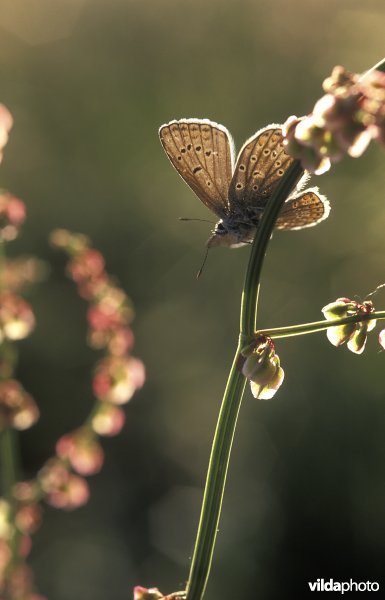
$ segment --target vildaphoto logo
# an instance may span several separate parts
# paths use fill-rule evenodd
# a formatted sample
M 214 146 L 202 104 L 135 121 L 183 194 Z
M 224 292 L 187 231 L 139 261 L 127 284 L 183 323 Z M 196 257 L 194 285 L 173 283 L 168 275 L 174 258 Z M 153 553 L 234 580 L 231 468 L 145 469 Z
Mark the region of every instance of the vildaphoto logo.
M 312 582 L 308 582 L 309 587 L 311 592 L 339 592 L 342 594 L 353 591 L 361 592 L 365 591 L 374 592 L 378 592 L 380 587 L 378 582 L 372 582 L 368 581 L 356 582 L 351 579 L 348 581 L 339 582 L 332 579 L 326 580 L 322 578 Z

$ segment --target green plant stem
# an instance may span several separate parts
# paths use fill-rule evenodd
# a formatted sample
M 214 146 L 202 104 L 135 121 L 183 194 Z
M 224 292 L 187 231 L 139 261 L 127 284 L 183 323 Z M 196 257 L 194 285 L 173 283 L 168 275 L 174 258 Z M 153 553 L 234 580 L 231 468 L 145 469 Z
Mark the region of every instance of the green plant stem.
M 2 494 L 5 499 L 11 502 L 12 500 L 12 490 L 17 480 L 17 465 L 15 457 L 16 455 L 16 439 L 15 432 L 11 427 L 6 427 L 0 434 L 1 470 L 1 474 Z
M 282 179 L 268 202 L 252 246 L 246 274 L 241 303 L 240 328 L 240 337 L 224 394 L 213 442 L 206 482 L 200 519 L 192 560 L 186 593 L 187 600 L 201 600 L 204 594 L 210 570 L 215 544 L 232 444 L 238 415 L 246 383 L 245 379 L 238 367 L 240 352 L 246 341 L 252 339 L 256 324 L 259 281 L 266 250 L 277 217 L 284 202 L 304 172 L 298 162 L 295 160 Z
M 265 329 L 256 331 L 255 335 L 263 335 L 275 339 L 295 336 L 308 334 L 326 330 L 330 327 L 343 325 L 351 323 L 355 323 L 372 320 L 385 320 L 385 311 L 378 311 L 370 314 L 356 315 L 339 319 L 325 320 L 296 325 L 277 328 Z

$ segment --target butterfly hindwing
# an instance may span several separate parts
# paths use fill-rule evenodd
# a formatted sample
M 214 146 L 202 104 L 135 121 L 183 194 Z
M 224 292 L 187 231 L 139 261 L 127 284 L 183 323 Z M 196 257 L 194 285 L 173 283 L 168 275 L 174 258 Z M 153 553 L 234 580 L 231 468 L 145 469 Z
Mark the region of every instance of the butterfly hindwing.
M 275 228 L 281 230 L 295 230 L 313 226 L 317 224 L 328 217 L 330 210 L 330 205 L 327 199 L 319 193 L 318 188 L 312 188 L 304 191 L 299 195 L 288 199 L 285 203 L 280 213 L 276 222 Z
M 228 191 L 232 175 L 234 150 L 231 136 L 226 128 L 209 120 L 191 119 L 184 119 L 177 121 L 173 121 L 162 126 L 159 131 L 161 142 L 171 162 L 181 176 L 206 206 L 222 219 L 228 211 Z

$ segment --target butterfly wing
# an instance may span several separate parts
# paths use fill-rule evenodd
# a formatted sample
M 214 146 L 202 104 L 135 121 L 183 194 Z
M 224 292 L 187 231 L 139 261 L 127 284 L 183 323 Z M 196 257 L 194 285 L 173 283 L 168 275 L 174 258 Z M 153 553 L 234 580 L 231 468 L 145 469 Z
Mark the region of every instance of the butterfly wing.
M 173 121 L 162 126 L 159 131 L 160 139 L 164 149 L 173 165 L 180 175 L 196 194 L 201 201 L 221 219 L 228 213 L 228 192 L 233 170 L 234 150 L 232 139 L 227 129 L 223 126 L 205 119 L 183 119 L 178 121 Z
M 231 211 L 242 213 L 248 208 L 264 209 L 267 200 L 274 191 L 281 178 L 295 160 L 286 153 L 284 147 L 281 126 L 277 125 L 271 125 L 260 130 L 245 142 L 238 156 L 236 165 L 229 189 L 229 202 Z
M 276 222 L 275 228 L 282 230 L 296 230 L 315 225 L 327 218 L 330 212 L 330 205 L 326 197 L 320 194 L 317 188 L 312 188 L 304 191 L 299 195 L 288 199 L 283 206 Z

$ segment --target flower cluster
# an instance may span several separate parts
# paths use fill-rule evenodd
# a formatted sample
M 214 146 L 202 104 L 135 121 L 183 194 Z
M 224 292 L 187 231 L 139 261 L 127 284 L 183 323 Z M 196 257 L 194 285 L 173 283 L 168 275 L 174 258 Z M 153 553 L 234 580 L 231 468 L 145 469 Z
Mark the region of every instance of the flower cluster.
M 331 162 L 337 162 L 346 154 L 356 158 L 363 153 L 372 138 L 385 145 L 385 74 L 375 70 L 363 76 L 350 73 L 338 65 L 323 83 L 325 94 L 315 105 L 311 114 L 303 118 L 289 117 L 283 128 L 286 150 L 290 154 L 301 161 L 302 165 L 307 171 L 319 174 L 329 170 Z
M 104 454 L 98 436 L 114 436 L 120 432 L 125 422 L 125 415 L 120 405 L 127 403 L 144 382 L 145 374 L 142 362 L 130 355 L 134 340 L 130 325 L 133 318 L 133 309 L 128 297 L 122 289 L 116 286 L 105 270 L 105 262 L 101 253 L 90 246 L 90 242 L 86 236 L 69 232 L 65 230 L 55 230 L 50 237 L 53 245 L 65 251 L 69 257 L 67 272 L 77 285 L 80 295 L 88 302 L 87 319 L 89 327 L 88 338 L 91 347 L 105 350 L 105 356 L 95 366 L 92 387 L 97 400 L 89 418 L 83 426 L 62 436 L 56 444 L 56 457 L 47 462 L 38 475 L 38 481 L 44 497 L 48 503 L 58 508 L 73 509 L 87 502 L 89 495 L 88 485 L 84 477 L 99 472 L 104 462 Z
M 46 600 L 35 592 L 32 569 L 25 563 L 32 547 L 31 536 L 39 528 L 42 517 L 41 507 L 29 496 L 25 496 L 25 491 L 21 490 L 18 498 L 15 491 L 15 498 L 12 504 L 4 499 L 0 499 L 0 589 L 4 594 L 4 598 L 19 598 L 23 600 Z M 12 543 L 14 539 L 18 540 L 17 544 Z
M 259 336 L 254 342 L 242 351 L 242 355 L 245 359 L 242 368 L 242 373 L 250 382 L 251 390 L 254 397 L 258 399 L 271 399 L 282 384 L 284 377 L 284 372 L 280 364 L 279 356 L 275 353 L 274 342 L 266 336 Z
M 27 337 L 35 327 L 35 318 L 30 304 L 17 294 L 27 280 L 31 281 L 35 280 L 36 270 L 30 261 L 27 271 L 25 260 L 10 261 L 3 257 L 0 276 L 1 280 L 0 305 L 0 433 L 4 444 L 1 451 L 12 454 L 12 440 L 15 430 L 24 430 L 35 424 L 40 414 L 34 399 L 14 377 L 14 371 L 17 355 L 13 342 Z M 13 467 L 4 461 L 2 467 L 7 474 L 4 478 L 5 485 L 3 492 L 5 497 L 0 498 L 0 597 L 24 600 L 45 600 L 35 592 L 32 572 L 25 561 L 31 549 L 31 535 L 39 526 L 41 518 L 41 509 L 38 503 L 37 490 L 32 491 L 28 485 L 14 486 L 12 471 Z M 8 192 L 0 191 L 0 245 L 16 238 L 26 217 L 26 210 L 23 202 Z M 4 106 L 0 104 L 0 161 L 2 157 L 2 151 L 8 139 L 8 133 L 12 126 L 12 116 Z M 8 455 L 8 461 L 12 461 L 14 457 Z
M 54 245 L 65 250 L 70 257 L 67 270 L 69 275 L 77 284 L 80 295 L 89 303 L 87 318 L 89 326 L 89 344 L 96 349 L 105 349 L 107 355 L 96 364 L 93 382 L 93 390 L 100 403 L 99 412 L 96 413 L 93 423 L 98 423 L 97 427 L 101 427 L 104 435 L 117 433 L 116 429 L 119 423 L 123 424 L 121 412 L 111 405 L 123 405 L 131 399 L 135 391 L 143 385 L 145 376 L 143 363 L 129 354 L 135 341 L 130 325 L 134 315 L 131 303 L 125 292 L 115 284 L 105 271 L 105 262 L 101 253 L 91 247 L 89 241 L 85 236 L 71 233 L 65 230 L 55 230 L 50 238 Z M 108 431 L 107 421 L 111 423 L 111 432 Z
M 361 354 L 364 350 L 367 338 L 367 333 L 371 331 L 376 325 L 376 319 L 368 319 L 356 323 L 351 322 L 327 328 L 327 336 L 330 342 L 335 346 L 339 346 L 347 342 L 348 349 L 354 353 Z M 372 302 L 367 300 L 362 303 L 346 298 L 339 298 L 334 302 L 330 303 L 321 310 L 327 320 L 343 319 L 348 317 L 359 316 L 366 316 L 372 314 L 375 310 Z

